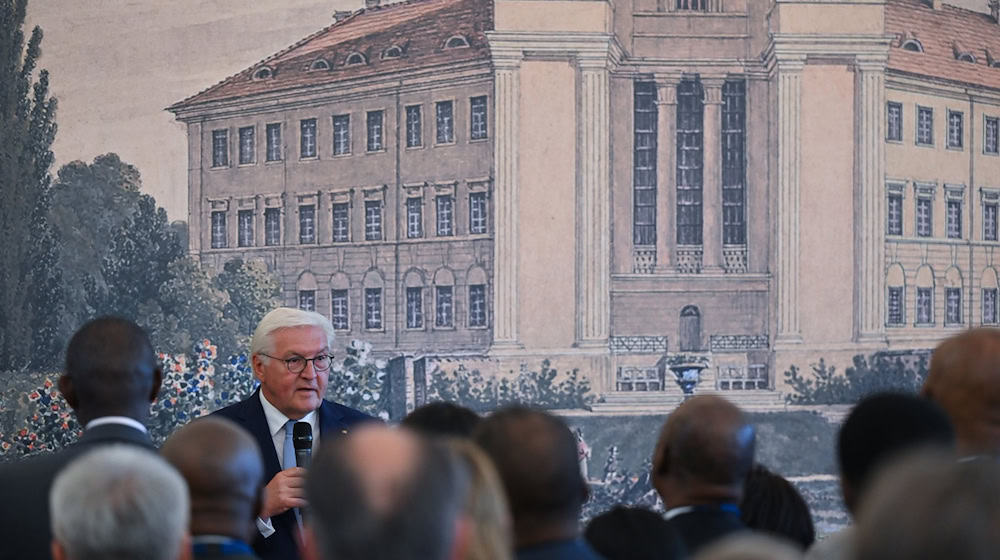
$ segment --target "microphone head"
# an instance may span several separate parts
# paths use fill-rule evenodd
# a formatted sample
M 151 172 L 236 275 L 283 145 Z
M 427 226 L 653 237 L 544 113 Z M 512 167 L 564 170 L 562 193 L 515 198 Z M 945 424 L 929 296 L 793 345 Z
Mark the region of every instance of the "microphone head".
M 296 422 L 293 426 L 293 445 L 295 450 L 311 450 L 313 441 L 311 425 L 307 422 Z

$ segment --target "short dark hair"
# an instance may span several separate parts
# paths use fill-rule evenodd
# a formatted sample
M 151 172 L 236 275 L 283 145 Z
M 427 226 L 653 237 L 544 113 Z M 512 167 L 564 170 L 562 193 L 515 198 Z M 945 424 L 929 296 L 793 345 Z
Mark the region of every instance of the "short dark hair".
M 881 464 L 899 454 L 920 446 L 938 446 L 953 447 L 955 439 L 955 434 L 949 419 L 942 409 L 933 402 L 915 395 L 888 392 L 875 394 L 861 400 L 848 415 L 839 433 L 837 448 L 838 459 L 842 478 L 859 495 L 863 493 L 868 480 Z
M 454 535 L 454 521 L 461 511 L 468 485 L 468 474 L 455 456 L 442 443 L 420 439 L 420 450 L 405 487 L 395 488 L 395 496 L 387 511 L 375 511 L 366 496 L 361 476 L 347 456 L 349 452 L 347 438 L 338 438 L 334 441 L 323 443 L 311 466 L 307 480 L 307 492 L 315 535 L 323 558 L 342 560 L 446 560 Z
M 91 408 L 99 409 L 120 407 L 125 403 L 148 402 L 154 381 L 153 373 L 159 366 L 153 349 L 147 334 L 139 325 L 125 318 L 105 316 L 87 322 L 71 338 L 66 351 L 65 374 L 72 379 L 74 389 L 80 402 Z
M 521 406 L 513 406 L 495 412 L 482 421 L 474 434 L 474 440 L 493 460 L 507 493 L 512 514 L 515 520 L 527 518 L 557 521 L 577 518 L 587 495 L 587 487 L 579 468 L 576 438 L 564 422 L 551 414 Z
M 448 402 L 435 402 L 418 407 L 410 413 L 401 421 L 401 425 L 428 436 L 451 436 L 469 438 L 482 419 L 479 415 L 470 409 Z
M 789 540 L 804 550 L 809 548 L 815 540 L 815 531 L 809 508 L 805 500 L 788 480 L 758 464 L 751 469 L 745 484 L 743 500 L 740 505 L 741 519 L 749 528 Z
M 661 515 L 645 509 L 618 506 L 592 519 L 584 531 L 584 537 L 593 548 L 607 560 L 669 560 L 686 558 L 686 551 L 674 528 Z

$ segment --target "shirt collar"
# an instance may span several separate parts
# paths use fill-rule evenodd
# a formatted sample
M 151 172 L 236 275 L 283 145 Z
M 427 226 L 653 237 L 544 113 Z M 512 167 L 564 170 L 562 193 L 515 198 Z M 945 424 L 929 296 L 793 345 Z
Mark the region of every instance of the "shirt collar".
M 103 425 L 109 425 L 113 424 L 124 425 L 148 434 L 147 428 L 141 423 L 133 418 L 122 416 L 106 416 L 94 419 L 87 423 L 84 429 L 87 430 Z
M 268 425 L 270 434 L 273 437 L 284 427 L 290 419 L 268 401 L 264 394 L 263 388 L 259 393 L 260 399 Z M 298 421 L 307 422 L 315 426 L 312 418 L 316 415 L 315 411 L 311 411 Z

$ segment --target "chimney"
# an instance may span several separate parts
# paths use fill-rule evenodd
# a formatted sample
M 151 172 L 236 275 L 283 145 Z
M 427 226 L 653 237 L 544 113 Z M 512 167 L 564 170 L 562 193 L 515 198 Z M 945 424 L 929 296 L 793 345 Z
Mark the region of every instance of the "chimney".
M 931 0 L 931 3 L 932 9 L 937 10 L 941 10 L 942 8 L 943 1 L 941 0 Z
M 1000 23 L 1000 0 L 988 0 L 988 5 L 991 14 L 995 22 Z
M 370 9 L 378 7 L 380 3 L 380 0 L 365 0 L 365 7 L 366 9 Z
M 333 18 L 335 22 L 339 22 L 351 15 L 352 11 L 344 11 L 338 10 L 333 13 Z

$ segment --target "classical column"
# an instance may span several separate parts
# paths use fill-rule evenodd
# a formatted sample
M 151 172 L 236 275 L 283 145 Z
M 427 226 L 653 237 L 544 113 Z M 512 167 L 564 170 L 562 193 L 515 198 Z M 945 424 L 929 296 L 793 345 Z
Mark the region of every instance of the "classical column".
M 676 136 L 677 77 L 669 76 L 656 76 L 657 96 L 657 240 L 656 247 L 657 257 L 656 272 L 669 272 L 671 263 L 670 250 L 674 245 L 675 234 L 672 220 L 675 165 L 674 159 Z
M 518 131 L 520 97 L 520 56 L 501 56 L 494 54 L 495 84 L 494 96 L 495 104 L 496 133 L 494 147 L 495 181 L 494 204 L 494 312 L 493 347 L 518 347 L 518 252 L 519 248 L 518 229 Z
M 885 257 L 885 232 L 883 224 L 885 213 L 885 142 L 884 125 L 886 56 L 882 54 L 857 58 L 855 68 L 855 133 L 856 141 L 855 178 L 857 207 L 860 213 L 855 231 L 855 245 L 857 309 L 855 334 L 858 340 L 880 341 L 885 339 Z
M 579 275 L 577 295 L 578 344 L 606 347 L 610 329 L 610 262 L 611 258 L 610 235 L 610 117 L 609 76 L 606 54 L 596 56 L 580 57 L 578 61 L 580 90 L 578 95 L 580 111 L 577 149 L 579 166 L 577 218 L 577 268 Z
M 799 312 L 800 248 L 799 241 L 801 142 L 800 126 L 801 110 L 801 76 L 805 61 L 804 57 L 781 57 L 777 61 L 778 117 L 778 190 L 777 267 L 778 323 L 776 343 L 802 343 Z
M 722 247 L 722 184 L 721 161 L 721 122 L 722 88 L 724 79 L 706 79 L 702 81 L 704 93 L 703 146 L 703 272 L 721 272 L 723 264 Z

